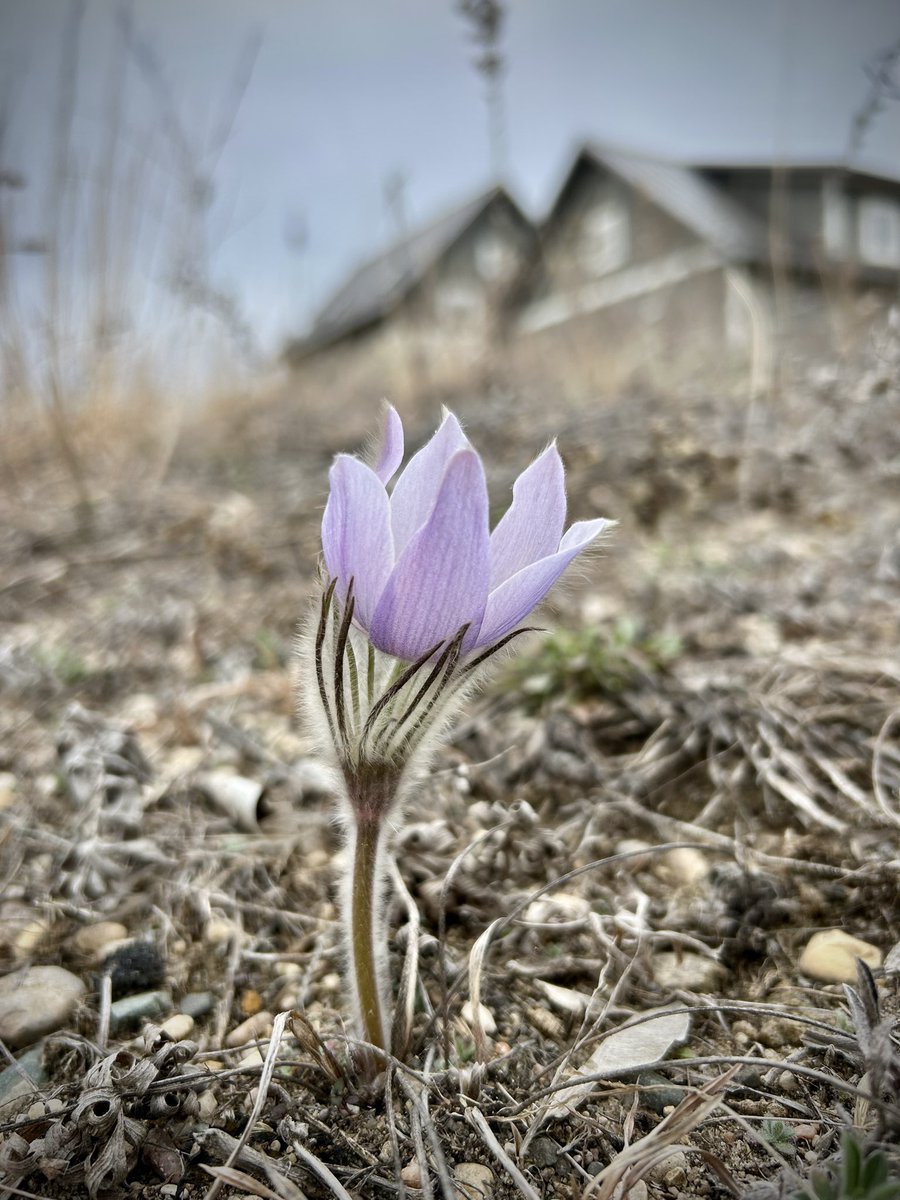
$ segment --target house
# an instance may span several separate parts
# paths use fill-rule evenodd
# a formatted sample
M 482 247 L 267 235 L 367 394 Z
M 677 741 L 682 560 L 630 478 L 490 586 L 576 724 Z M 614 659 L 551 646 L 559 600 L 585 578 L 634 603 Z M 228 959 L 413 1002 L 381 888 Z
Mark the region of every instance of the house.
M 375 375 L 396 395 L 406 380 L 411 390 L 465 384 L 502 344 L 505 365 L 525 379 L 552 376 L 588 393 L 638 379 L 665 386 L 700 375 L 718 385 L 761 388 L 773 380 L 775 365 L 851 349 L 870 339 L 874 320 L 897 300 L 900 280 L 900 180 L 833 163 L 675 162 L 588 142 L 575 152 L 544 221 L 535 227 L 503 188 L 492 189 L 396 242 L 357 269 L 322 308 L 308 337 L 288 348 L 288 361 L 326 360 L 336 348 L 342 386 L 356 373 L 368 391 Z
M 407 363 L 412 371 L 425 370 L 432 376 L 444 365 L 478 361 L 496 339 L 503 337 L 527 273 L 532 269 L 536 255 L 536 232 L 505 188 L 495 187 L 412 232 L 359 266 L 321 308 L 307 337 L 288 346 L 287 360 L 294 363 L 340 346 L 343 356 L 364 355 L 390 370 Z
M 541 229 L 542 261 L 529 298 L 520 312 L 517 331 L 526 338 L 538 338 L 542 355 L 550 332 L 617 381 L 636 372 L 671 375 L 711 365 L 746 373 L 748 358 L 758 373 L 770 367 L 775 347 L 814 353 L 867 336 L 873 313 L 897 298 L 900 275 L 900 182 L 828 164 L 784 166 L 730 163 L 687 164 L 652 159 L 589 143 L 577 151 Z

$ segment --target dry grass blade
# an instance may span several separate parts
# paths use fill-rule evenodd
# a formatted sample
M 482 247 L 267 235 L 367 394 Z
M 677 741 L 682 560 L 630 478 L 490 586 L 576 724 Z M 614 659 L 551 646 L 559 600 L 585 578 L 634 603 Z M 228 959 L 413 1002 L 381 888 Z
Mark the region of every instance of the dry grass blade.
M 900 719 L 900 709 L 895 709 L 885 720 L 878 734 L 874 748 L 872 764 L 872 787 L 879 808 L 884 816 L 894 824 L 900 826 L 900 808 L 890 802 L 885 788 L 882 781 L 882 763 L 889 737 L 895 725 Z M 897 791 L 900 797 L 900 787 Z
M 475 1126 L 486 1146 L 507 1173 L 526 1200 L 541 1200 L 540 1196 L 531 1185 L 516 1165 L 505 1152 L 490 1127 L 482 1112 L 476 1108 L 469 1108 L 466 1112 L 467 1119 Z
M 303 1013 L 294 1010 L 289 1013 L 287 1020 L 293 1035 L 303 1050 L 308 1053 L 319 1068 L 330 1078 L 335 1081 L 342 1080 L 346 1082 L 347 1078 L 346 1073 L 336 1057 Z
M 396 864 L 392 861 L 390 870 L 392 883 L 405 908 L 407 919 L 407 940 L 391 1036 L 391 1045 L 394 1055 L 402 1060 L 406 1058 L 412 1031 L 418 975 L 418 949 L 421 920 L 416 903 L 405 884 Z
M 285 1011 L 276 1016 L 268 1049 L 257 1088 L 255 1101 L 243 1132 L 224 1167 L 228 1168 L 233 1165 L 248 1142 L 265 1105 L 269 1088 L 274 1072 L 278 1054 L 286 1025 L 293 1014 L 289 1011 Z M 217 1178 L 205 1195 L 204 1200 L 213 1200 L 221 1188 L 223 1182 Z
M 242 1189 L 245 1193 L 257 1196 L 264 1200 L 307 1200 L 303 1192 L 293 1183 L 282 1176 L 270 1171 L 271 1187 L 261 1183 L 248 1174 L 233 1167 L 220 1166 L 214 1167 L 202 1164 L 205 1171 L 221 1184 Z
M 488 1055 L 488 1047 L 482 1019 L 481 986 L 483 969 L 488 949 L 495 932 L 504 922 L 504 918 L 498 918 L 480 935 L 473 946 L 469 956 L 469 990 L 472 1012 L 471 1023 L 475 1044 L 476 1058 L 479 1063 L 486 1063 Z
M 431 1148 L 434 1169 L 438 1176 L 444 1200 L 457 1200 L 458 1194 L 451 1177 L 441 1143 L 433 1124 L 428 1108 L 428 1089 L 401 1075 L 400 1079 L 401 1085 L 412 1105 L 411 1122 L 420 1168 L 423 1172 L 423 1184 L 427 1177 L 428 1165 L 424 1160 L 424 1153 L 418 1153 L 423 1132 Z M 417 1124 L 419 1128 L 417 1141 L 416 1128 Z
M 629 1188 L 636 1183 L 654 1166 L 679 1149 L 686 1149 L 678 1143 L 702 1123 L 706 1118 L 723 1100 L 723 1094 L 737 1073 L 736 1065 L 687 1098 L 644 1138 L 626 1148 L 590 1183 L 583 1193 L 582 1200 L 592 1197 L 596 1200 L 616 1200 L 620 1196 L 627 1196 Z
M 292 1147 L 297 1156 L 309 1167 L 339 1200 L 354 1200 L 350 1193 L 346 1190 L 327 1165 L 309 1151 L 298 1142 L 294 1140 Z

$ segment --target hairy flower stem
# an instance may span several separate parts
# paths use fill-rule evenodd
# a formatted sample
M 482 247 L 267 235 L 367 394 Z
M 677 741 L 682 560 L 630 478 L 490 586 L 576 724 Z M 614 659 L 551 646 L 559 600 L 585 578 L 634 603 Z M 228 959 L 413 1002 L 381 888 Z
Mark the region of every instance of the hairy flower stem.
M 352 859 L 344 894 L 343 915 L 349 972 L 355 1004 L 358 1033 L 380 1051 L 390 1051 L 386 1009 L 387 949 L 382 904 L 385 870 L 383 844 L 389 814 L 398 804 L 403 770 L 394 764 L 364 760 L 343 764 L 347 803 L 344 813 Z
M 349 943 L 352 974 L 363 1034 L 366 1040 L 379 1049 L 387 1049 L 386 1043 L 376 946 L 376 922 L 378 918 L 378 863 L 382 825 L 380 821 L 356 821 L 349 913 L 350 920 Z

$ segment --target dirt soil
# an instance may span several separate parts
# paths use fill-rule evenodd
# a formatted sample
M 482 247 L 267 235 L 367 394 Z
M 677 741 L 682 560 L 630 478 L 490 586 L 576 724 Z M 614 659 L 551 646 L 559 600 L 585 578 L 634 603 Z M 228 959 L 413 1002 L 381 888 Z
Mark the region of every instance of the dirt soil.
M 843 1129 L 897 1157 L 900 1053 L 890 1025 L 900 1009 L 900 650 L 900 398 L 894 369 L 880 363 L 799 380 L 755 405 L 703 394 L 675 399 L 646 393 L 565 408 L 500 387 L 452 402 L 485 460 L 497 514 L 516 473 L 555 435 L 567 465 L 571 517 L 613 516 L 620 527 L 542 616 L 550 633 L 534 637 L 470 705 L 393 839 L 403 892 L 390 902 L 394 986 L 412 938 L 418 950 L 418 999 L 407 1053 L 373 1081 L 348 1036 L 336 902 L 342 854 L 316 744 L 296 718 L 292 640 L 315 587 L 319 528 L 330 460 L 377 427 L 378 410 L 342 411 L 290 388 L 191 421 L 161 478 L 138 455 L 89 464 L 95 507 L 88 527 L 57 454 L 34 438 L 8 441 L 0 509 L 0 971 L 57 964 L 84 982 L 80 1000 L 42 1041 L 36 1083 L 0 1079 L 0 1194 L 52 1197 L 270 1196 L 669 1197 L 786 1197 L 838 1153 Z M 800 964 L 811 936 L 833 928 L 866 942 L 874 974 L 852 975 L 859 1003 Z M 436 403 L 406 416 L 410 443 L 420 445 L 440 417 Z M 610 1038 L 625 1022 L 663 1009 L 676 1016 Z M 581 1068 L 592 1084 L 577 1096 L 563 1090 Z

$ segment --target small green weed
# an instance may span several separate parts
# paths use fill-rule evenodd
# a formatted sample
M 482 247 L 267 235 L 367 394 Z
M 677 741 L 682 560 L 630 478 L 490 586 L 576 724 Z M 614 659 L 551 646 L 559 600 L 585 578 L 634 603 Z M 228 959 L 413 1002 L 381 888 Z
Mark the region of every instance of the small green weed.
M 837 1171 L 818 1169 L 811 1173 L 808 1189 L 795 1192 L 791 1200 L 808 1200 L 811 1196 L 819 1200 L 900 1200 L 900 1180 L 889 1178 L 889 1164 L 883 1153 L 876 1151 L 867 1153 L 853 1134 L 848 1131 L 843 1134 L 841 1141 L 841 1161 Z
M 75 686 L 85 681 L 90 673 L 89 667 L 83 658 L 70 646 L 63 644 L 38 650 L 35 657 L 40 666 L 64 686 L 69 687 Z
M 286 648 L 282 640 L 277 633 L 267 627 L 263 626 L 258 629 L 254 641 L 254 668 L 261 670 L 280 670 L 286 665 L 289 656 Z
M 763 1121 L 760 1130 L 762 1137 L 776 1150 L 782 1154 L 795 1153 L 796 1147 L 793 1132 L 790 1127 L 784 1121 L 777 1119 L 768 1119 Z
M 563 697 L 571 700 L 620 693 L 633 685 L 643 676 L 664 671 L 681 652 L 681 643 L 677 635 L 665 632 L 648 633 L 638 621 L 622 617 L 610 632 L 589 628 L 576 630 L 556 629 L 544 640 L 535 654 L 517 659 L 512 669 L 515 682 L 520 686 L 533 707 L 539 707 L 553 699 Z

